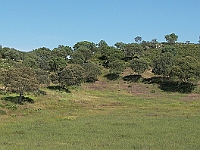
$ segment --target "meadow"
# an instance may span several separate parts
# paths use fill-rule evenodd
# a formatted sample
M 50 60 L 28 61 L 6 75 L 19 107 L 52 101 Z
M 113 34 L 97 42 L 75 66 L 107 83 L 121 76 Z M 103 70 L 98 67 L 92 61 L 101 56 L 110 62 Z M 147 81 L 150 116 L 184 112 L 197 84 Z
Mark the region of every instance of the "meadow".
M 4 99 L 0 100 L 0 150 L 43 150 L 56 149 L 60 150 L 73 149 L 79 150 L 87 149 L 149 149 L 158 150 L 162 149 L 171 150 L 187 150 L 191 149 L 196 150 L 200 149 L 200 96 L 198 86 L 195 90 L 198 92 L 193 92 L 189 94 L 185 94 L 174 92 L 165 92 L 158 88 L 158 84 L 131 83 L 127 83 L 123 81 L 110 81 L 102 80 L 92 84 L 84 84 L 80 87 L 69 88 L 69 92 L 47 89 L 43 89 L 47 95 L 36 96 L 31 94 L 27 96 L 33 99 L 35 103 L 24 103 L 24 105 L 18 105 Z M 5 95 L 1 94 L 0 97 L 15 96 L 14 94 Z

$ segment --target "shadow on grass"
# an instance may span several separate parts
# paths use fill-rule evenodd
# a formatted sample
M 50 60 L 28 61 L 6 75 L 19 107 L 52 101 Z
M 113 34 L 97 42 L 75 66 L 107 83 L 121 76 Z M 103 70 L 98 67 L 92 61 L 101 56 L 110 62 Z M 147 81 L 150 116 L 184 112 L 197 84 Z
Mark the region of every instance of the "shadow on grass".
M 186 93 L 190 93 L 194 90 L 195 86 L 194 84 L 186 82 L 178 83 L 180 82 L 173 81 L 168 78 L 162 77 L 154 77 L 150 78 L 147 78 L 143 79 L 143 82 L 149 84 L 156 84 L 160 85 L 158 87 L 162 90 L 168 92 L 173 92 Z
M 143 83 L 150 84 L 156 84 L 154 83 L 159 84 L 160 84 L 168 80 L 166 79 L 168 78 L 160 77 L 152 77 L 150 78 L 145 78 L 143 79 Z
M 125 81 L 133 82 L 137 82 L 141 80 L 139 79 L 142 79 L 142 76 L 140 75 L 126 75 L 128 76 L 124 76 L 123 79 Z
M 19 96 L 6 96 L 8 97 L 3 97 L 1 98 L 2 100 L 11 102 L 15 104 L 19 104 L 18 101 L 19 100 Z M 34 100 L 32 98 L 26 97 L 23 96 L 22 99 L 21 104 L 25 103 L 23 102 L 34 103 Z
M 103 77 L 105 77 L 109 80 L 115 80 L 119 79 L 120 76 L 117 74 L 108 74 Z
M 174 82 L 164 82 L 160 84 L 159 87 L 161 89 L 164 91 L 170 92 L 174 92 L 187 93 L 191 93 L 194 89 L 195 85 L 191 84 L 193 83 L 188 83 L 184 82 L 179 84 L 180 83 Z
M 57 91 L 55 90 L 59 91 L 63 91 L 67 93 L 71 93 L 72 92 L 68 90 L 70 89 L 64 88 L 62 88 L 58 85 L 54 86 L 49 86 L 47 87 L 49 90 L 53 90 Z

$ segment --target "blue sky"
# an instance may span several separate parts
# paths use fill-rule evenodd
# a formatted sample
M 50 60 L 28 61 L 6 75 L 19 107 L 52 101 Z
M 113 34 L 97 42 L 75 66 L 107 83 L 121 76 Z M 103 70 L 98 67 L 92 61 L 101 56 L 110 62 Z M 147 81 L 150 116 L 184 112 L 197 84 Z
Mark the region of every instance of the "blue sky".
M 109 45 L 113 45 L 117 42 L 132 43 L 136 36 L 141 36 L 143 40 L 150 41 L 155 38 L 160 42 L 165 41 L 164 36 L 167 34 L 174 33 L 179 36 L 178 41 L 180 42 L 184 42 L 188 40 L 194 43 L 198 42 L 200 34 L 200 0 L 118 0 L 0 0 L 0 19 L 0 44 L 4 47 L 11 47 L 23 51 L 29 51 L 43 46 L 52 49 L 60 45 L 65 45 L 72 46 L 77 42 L 86 40 L 92 42 L 97 43 L 101 40 L 105 40 Z

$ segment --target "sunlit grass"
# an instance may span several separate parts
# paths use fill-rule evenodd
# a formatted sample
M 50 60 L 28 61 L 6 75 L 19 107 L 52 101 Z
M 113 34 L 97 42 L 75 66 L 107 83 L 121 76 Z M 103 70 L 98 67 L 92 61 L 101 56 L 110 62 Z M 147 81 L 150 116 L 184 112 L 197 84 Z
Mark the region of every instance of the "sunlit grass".
M 67 93 L 63 92 L 44 89 L 48 95 L 39 96 L 29 95 L 35 100 L 34 104 L 25 103 L 24 105 L 18 105 L 16 110 L 5 108 L 6 104 L 13 105 L 11 103 L 0 100 L 0 109 L 6 111 L 6 114 L 0 114 L 0 131 L 1 135 L 0 142 L 0 149 L 17 149 L 24 150 L 31 149 L 35 150 L 40 149 L 95 149 L 157 149 L 175 149 L 173 150 L 181 149 L 200 149 L 200 99 L 186 99 L 188 94 L 170 93 L 163 92 L 152 85 L 146 88 L 147 85 L 138 85 L 144 94 L 137 94 L 131 93 L 129 88 L 121 88 L 122 84 L 115 82 L 109 82 L 105 88 L 90 87 L 87 83 L 81 87 L 71 89 L 71 93 Z M 151 88 L 155 88 L 155 93 L 151 93 Z M 3 98 L 5 95 L 1 95 Z

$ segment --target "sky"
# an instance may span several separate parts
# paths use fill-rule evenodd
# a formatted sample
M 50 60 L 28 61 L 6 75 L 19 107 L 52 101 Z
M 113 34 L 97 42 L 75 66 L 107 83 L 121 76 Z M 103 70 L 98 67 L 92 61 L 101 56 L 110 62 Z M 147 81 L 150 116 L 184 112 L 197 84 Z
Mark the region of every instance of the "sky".
M 198 43 L 200 32 L 200 0 L 0 0 L 0 46 L 14 48 L 21 51 L 30 51 L 37 48 L 44 47 L 52 49 L 58 47 L 58 45 L 64 45 L 73 47 L 74 44 L 81 41 L 87 41 L 97 43 L 101 40 L 105 40 L 110 46 L 118 42 L 130 43 L 134 42 L 134 38 L 138 36 L 142 37 L 142 40 L 149 41 L 156 38 L 159 43 L 165 41 L 164 35 L 175 33 L 178 37 L 178 42 L 184 42 L 189 41 L 193 43 Z

